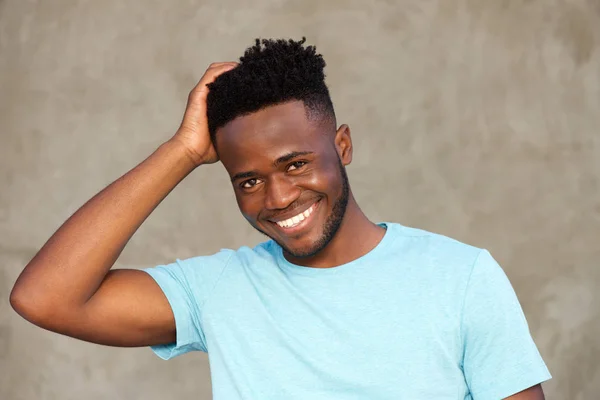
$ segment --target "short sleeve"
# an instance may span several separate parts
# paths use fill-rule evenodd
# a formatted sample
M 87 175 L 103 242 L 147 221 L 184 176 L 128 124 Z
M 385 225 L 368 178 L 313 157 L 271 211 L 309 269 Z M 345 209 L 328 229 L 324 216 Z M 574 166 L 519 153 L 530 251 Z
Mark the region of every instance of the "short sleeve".
M 191 351 L 199 351 L 208 352 L 202 327 L 202 309 L 223 272 L 233 252 L 229 250 L 223 250 L 213 255 L 190 258 L 182 261 L 178 259 L 175 263 L 144 269 L 158 284 L 167 298 L 174 315 L 176 326 L 176 343 L 154 346 L 150 347 L 159 357 L 166 360 Z
M 466 381 L 474 400 L 495 400 L 502 399 L 552 378 L 531 336 L 526 319 L 514 290 L 504 272 L 488 251 L 482 250 L 473 267 L 465 294 L 461 328 L 464 352 L 463 361 L 463 369 Z

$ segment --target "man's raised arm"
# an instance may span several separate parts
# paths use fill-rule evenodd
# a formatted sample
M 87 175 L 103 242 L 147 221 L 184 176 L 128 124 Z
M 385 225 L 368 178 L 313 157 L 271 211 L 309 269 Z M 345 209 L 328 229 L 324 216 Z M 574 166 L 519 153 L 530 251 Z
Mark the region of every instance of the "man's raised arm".
M 92 342 L 117 346 L 143 346 L 175 342 L 175 322 L 169 303 L 159 287 L 146 272 L 135 270 L 110 270 L 127 243 L 142 223 L 179 182 L 199 165 L 217 162 L 218 158 L 210 139 L 206 117 L 207 85 L 219 75 L 235 67 L 237 63 L 215 63 L 210 66 L 198 84 L 190 94 L 182 123 L 176 134 L 140 164 L 108 186 L 87 202 L 62 225 L 28 264 L 17 280 L 10 295 L 11 306 L 25 319 L 45 329 Z

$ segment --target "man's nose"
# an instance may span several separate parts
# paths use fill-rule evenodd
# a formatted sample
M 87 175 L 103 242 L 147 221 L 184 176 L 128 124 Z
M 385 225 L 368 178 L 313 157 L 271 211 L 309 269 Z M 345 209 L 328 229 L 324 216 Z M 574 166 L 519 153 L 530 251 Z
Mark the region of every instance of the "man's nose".
M 302 191 L 288 178 L 284 176 L 272 176 L 266 183 L 266 188 L 265 207 L 270 210 L 281 209 L 285 209 L 297 199 Z

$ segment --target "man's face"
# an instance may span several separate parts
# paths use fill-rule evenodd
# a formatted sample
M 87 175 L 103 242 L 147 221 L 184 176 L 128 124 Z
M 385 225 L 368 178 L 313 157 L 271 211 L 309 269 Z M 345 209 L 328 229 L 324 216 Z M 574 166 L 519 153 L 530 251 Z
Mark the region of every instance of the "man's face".
M 349 197 L 349 186 L 344 167 L 351 161 L 351 142 L 348 129 L 345 125 L 336 132 L 333 123 L 316 118 L 308 119 L 302 101 L 294 101 L 266 108 L 250 115 L 239 117 L 218 130 L 216 137 L 218 153 L 223 164 L 231 177 L 239 208 L 244 216 L 254 228 L 276 241 L 285 251 L 295 257 L 310 257 L 326 247 L 334 236 L 343 221 Z

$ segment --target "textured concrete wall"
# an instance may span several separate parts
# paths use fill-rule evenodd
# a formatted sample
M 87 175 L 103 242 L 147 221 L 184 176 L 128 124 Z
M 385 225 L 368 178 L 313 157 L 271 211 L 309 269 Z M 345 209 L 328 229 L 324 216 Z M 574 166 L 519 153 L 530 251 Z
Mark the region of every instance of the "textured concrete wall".
M 88 344 L 37 329 L 19 318 L 8 306 L 8 293 L 19 272 L 57 227 L 93 194 L 141 161 L 173 133 L 180 121 L 188 92 L 211 61 L 236 59 L 255 37 L 306 37 L 326 56 L 328 79 L 340 121 L 352 126 L 356 157 L 348 172 L 355 195 L 366 213 L 374 220 L 390 220 L 442 233 L 490 250 L 503 265 L 520 298 L 535 339 L 555 378 L 545 386 L 548 399 L 594 399 L 600 391 L 600 14 L 599 0 L 435 0 L 341 1 L 242 0 L 171 1 L 2 0 L 0 4 L 0 394 L 2 400 L 62 399 L 210 399 L 209 369 L 205 355 L 197 353 L 164 363 L 145 349 L 115 349 Z M 148 266 L 262 240 L 239 214 L 222 166 L 203 167 L 188 177 L 162 204 L 136 234 L 116 264 L 121 267 Z

